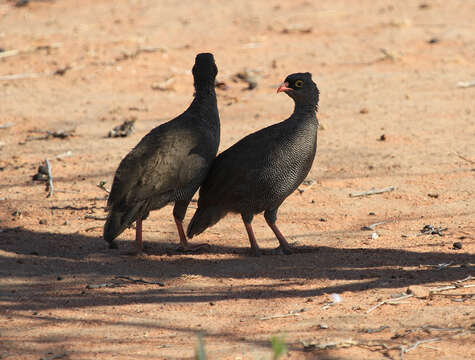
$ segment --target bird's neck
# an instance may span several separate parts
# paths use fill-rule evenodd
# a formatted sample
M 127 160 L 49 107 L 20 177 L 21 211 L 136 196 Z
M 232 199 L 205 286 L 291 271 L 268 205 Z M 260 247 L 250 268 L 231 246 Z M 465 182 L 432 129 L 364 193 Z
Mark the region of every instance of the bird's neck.
M 316 113 L 317 107 L 314 103 L 307 102 L 303 102 L 295 101 L 295 105 L 294 110 L 292 116 L 301 120 L 317 121 Z

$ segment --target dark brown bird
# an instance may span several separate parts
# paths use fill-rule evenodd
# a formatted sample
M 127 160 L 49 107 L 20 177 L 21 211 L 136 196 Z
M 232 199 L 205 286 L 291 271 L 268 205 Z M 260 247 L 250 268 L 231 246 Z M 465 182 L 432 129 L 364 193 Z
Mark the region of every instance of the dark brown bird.
M 259 255 L 260 251 L 251 225 L 254 215 L 264 211 L 264 217 L 280 243 L 279 249 L 288 255 L 292 250 L 285 238 L 276 226 L 277 210 L 283 202 L 302 182 L 310 170 L 316 153 L 318 121 L 316 115 L 319 97 L 319 90 L 313 81 L 310 73 L 297 73 L 288 76 L 276 92 L 284 92 L 292 98 L 295 104 L 293 114 L 286 120 L 263 129 L 247 136 L 219 155 L 214 162 L 206 180 L 201 186 L 198 207 L 188 227 L 187 234 L 189 238 L 201 233 L 207 228 L 215 224 L 229 212 L 240 213 L 245 225 L 253 254 Z
M 104 238 L 112 248 L 118 248 L 113 240 L 135 221 L 136 225 L 136 243 L 138 252 L 142 251 L 142 221 L 147 218 L 151 210 L 159 209 L 169 203 L 175 202 L 173 213 L 180 240 L 180 249 L 189 250 L 199 247 L 188 244 L 182 224 L 187 208 L 194 194 L 205 178 L 216 155 L 220 137 L 220 124 L 215 89 L 215 78 L 217 74 L 217 68 L 212 53 L 197 54 L 193 70 L 195 93 L 193 101 L 186 111 L 172 120 L 153 129 L 131 150 L 121 162 L 116 172 L 107 205 L 108 215 L 104 228 Z

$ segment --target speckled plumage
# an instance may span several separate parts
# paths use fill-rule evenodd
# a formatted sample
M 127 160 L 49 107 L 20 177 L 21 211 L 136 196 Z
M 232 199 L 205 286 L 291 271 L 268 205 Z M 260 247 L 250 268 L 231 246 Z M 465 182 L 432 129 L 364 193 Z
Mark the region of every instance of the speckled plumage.
M 286 93 L 295 100 L 294 113 L 286 120 L 258 131 L 245 137 L 217 157 L 205 181 L 201 187 L 198 208 L 189 225 L 187 234 L 190 238 L 216 223 L 229 212 L 240 213 L 248 231 L 254 215 L 264 211 L 265 218 L 271 227 L 275 225 L 277 210 L 282 203 L 302 182 L 310 170 L 316 153 L 318 121 L 316 115 L 319 92 L 309 73 L 298 73 L 287 76 L 285 83 L 289 87 Z M 295 87 L 295 82 L 300 80 L 304 82 L 302 88 Z M 258 252 L 257 244 L 253 245 L 253 241 L 249 233 L 252 249 Z M 287 246 L 286 252 L 290 252 Z
M 158 209 L 172 202 L 176 203 L 173 212 L 175 220 L 180 222 L 180 226 L 192 197 L 205 178 L 219 146 L 220 124 L 214 85 L 217 69 L 212 54 L 198 54 L 193 69 L 195 96 L 187 110 L 176 118 L 153 129 L 131 150 L 121 162 L 116 172 L 107 205 L 109 213 L 104 228 L 104 239 L 114 247 L 113 240 L 135 221 L 140 221 L 146 218 L 151 210 Z M 183 240 L 179 229 L 180 238 L 183 246 Z

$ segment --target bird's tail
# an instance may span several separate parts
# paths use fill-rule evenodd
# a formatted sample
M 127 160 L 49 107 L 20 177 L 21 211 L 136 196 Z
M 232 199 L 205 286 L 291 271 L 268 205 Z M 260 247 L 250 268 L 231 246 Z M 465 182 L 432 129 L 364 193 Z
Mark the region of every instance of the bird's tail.
M 189 224 L 187 230 L 187 236 L 191 239 L 194 235 L 198 235 L 208 228 L 214 225 L 222 218 L 226 215 L 226 212 L 219 209 L 213 208 L 201 209 L 198 207 Z
M 112 207 L 109 211 L 104 227 L 103 236 L 104 240 L 108 242 L 110 248 L 117 248 L 117 244 L 113 240 L 122 233 L 126 228 L 130 227 L 132 223 L 138 219 L 143 219 L 147 217 L 148 213 L 147 209 L 145 209 L 146 203 L 140 202 L 131 209 L 127 209 L 127 211 L 116 209 Z

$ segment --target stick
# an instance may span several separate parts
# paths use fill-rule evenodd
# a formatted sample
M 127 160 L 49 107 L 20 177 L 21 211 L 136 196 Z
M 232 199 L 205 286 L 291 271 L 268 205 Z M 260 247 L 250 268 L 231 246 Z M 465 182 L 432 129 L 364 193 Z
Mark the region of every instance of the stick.
M 460 81 L 455 85 L 459 88 L 467 88 L 475 86 L 475 81 Z
M 460 158 L 468 162 L 473 165 L 474 163 L 475 165 L 475 161 L 472 160 L 467 158 L 459 153 L 457 152 L 453 153 L 456 155 Z
M 50 163 L 48 159 L 45 159 L 48 175 L 48 185 L 47 190 L 49 190 L 47 197 L 47 198 L 51 197 L 54 193 L 53 182 L 52 172 Z
M 349 194 L 350 197 L 358 197 L 371 195 L 384 193 L 387 192 L 391 192 L 395 190 L 395 188 L 394 186 L 390 186 L 382 189 L 372 189 L 367 191 L 359 192 L 354 192 Z
M 36 78 L 41 76 L 43 74 L 39 73 L 19 73 L 21 74 L 16 74 L 6 75 L 0 76 L 0 80 L 14 80 L 32 78 Z
M 432 295 L 436 295 L 433 293 L 445 291 L 462 288 L 470 288 L 475 287 L 475 284 L 470 284 L 468 285 L 454 285 L 446 286 L 438 288 L 430 289 L 429 292 Z
M 374 231 L 374 229 L 375 227 L 383 224 L 388 223 L 388 221 L 382 221 L 380 222 L 374 223 L 368 226 L 364 226 L 360 229 L 363 230 L 369 230 Z
M 0 58 L 4 58 L 32 52 L 42 50 L 48 50 L 56 48 L 59 48 L 61 45 L 61 43 L 53 43 L 55 44 L 47 45 L 42 45 L 34 47 L 31 47 L 23 49 L 14 49 L 6 51 L 0 53 Z
M 402 358 L 404 354 L 416 348 L 420 345 L 426 343 L 438 341 L 440 341 L 443 339 L 439 338 L 432 338 L 434 339 L 419 340 L 414 343 L 406 348 L 405 348 L 401 346 L 401 356 Z
M 383 301 L 382 301 L 366 311 L 366 315 L 367 314 L 373 311 L 379 307 L 385 304 L 394 304 L 399 301 L 402 300 L 415 296 L 412 294 L 408 294 L 395 299 L 387 299 Z
M 11 122 L 6 122 L 8 123 L 0 124 L 0 129 L 6 129 L 15 125 L 15 123 Z
M 99 217 L 94 215 L 90 215 L 86 214 L 85 217 L 85 219 L 89 219 L 103 221 L 107 219 L 107 217 Z
M 295 316 L 300 316 L 300 314 L 298 313 L 290 313 L 286 314 L 278 314 L 270 316 L 263 317 L 258 320 L 268 320 L 277 318 L 281 318 Z
M 120 276 L 115 276 L 115 278 L 120 279 L 122 279 L 130 281 L 134 283 L 140 283 L 145 284 L 158 285 L 162 287 L 165 286 L 164 283 L 156 281 L 149 281 L 142 279 L 136 279 L 126 276 L 122 276 L 118 275 Z

